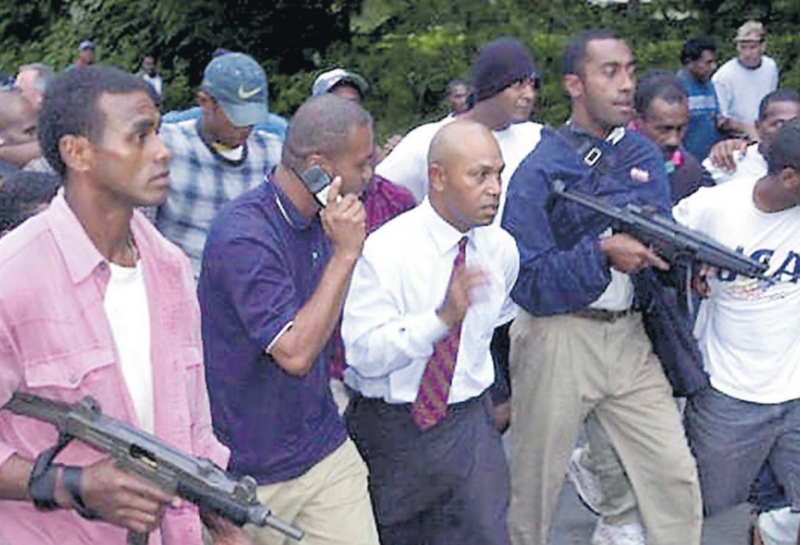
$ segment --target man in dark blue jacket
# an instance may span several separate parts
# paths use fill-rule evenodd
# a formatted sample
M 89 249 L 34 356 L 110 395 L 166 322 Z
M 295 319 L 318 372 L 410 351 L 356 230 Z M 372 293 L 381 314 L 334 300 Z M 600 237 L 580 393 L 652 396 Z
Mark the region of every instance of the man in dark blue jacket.
M 510 184 L 502 226 L 516 238 L 522 267 L 511 297 L 524 309 L 510 330 L 513 398 L 512 432 L 514 439 L 510 525 L 514 545 L 544 545 L 571 451 L 586 416 L 593 412 L 611 439 L 633 486 L 649 545 L 693 545 L 701 542 L 701 501 L 695 463 L 689 450 L 669 384 L 642 325 L 641 315 L 636 309 L 633 276 L 646 268 L 668 269 L 668 265 L 650 249 L 627 234 L 613 234 L 608 219 L 577 204 L 560 199 L 551 192 L 554 180 L 562 180 L 570 190 L 596 196 L 616 205 L 649 205 L 668 215 L 670 208 L 669 186 L 661 154 L 653 143 L 621 128 L 633 117 L 634 64 L 629 46 L 610 31 L 590 31 L 571 40 L 564 59 L 564 85 L 573 106 L 568 126 L 547 134 L 517 170 Z M 627 535 L 633 521 L 624 513 L 619 520 L 609 517 L 593 536 L 593 544 L 644 543 L 645 535 Z

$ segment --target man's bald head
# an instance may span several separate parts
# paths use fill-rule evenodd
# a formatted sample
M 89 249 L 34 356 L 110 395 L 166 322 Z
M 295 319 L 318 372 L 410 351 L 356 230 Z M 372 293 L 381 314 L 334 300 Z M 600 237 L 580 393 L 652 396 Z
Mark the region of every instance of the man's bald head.
M 432 140 L 429 148 L 428 159 L 429 166 L 433 163 L 445 165 L 453 160 L 457 160 L 469 153 L 468 147 L 475 146 L 493 146 L 498 147 L 497 142 L 489 129 L 480 123 L 465 119 L 461 119 L 450 123 L 439 129 Z
M 0 91 L 0 139 L 4 145 L 11 145 L 27 143 L 36 139 L 36 128 L 37 122 L 35 109 L 19 92 L 12 90 Z
M 429 196 L 432 206 L 443 219 L 462 232 L 478 226 L 489 225 L 498 211 L 501 187 L 500 174 L 504 166 L 500 149 L 492 133 L 486 126 L 470 120 L 457 120 L 441 128 L 432 140 L 428 153 L 430 187 Z

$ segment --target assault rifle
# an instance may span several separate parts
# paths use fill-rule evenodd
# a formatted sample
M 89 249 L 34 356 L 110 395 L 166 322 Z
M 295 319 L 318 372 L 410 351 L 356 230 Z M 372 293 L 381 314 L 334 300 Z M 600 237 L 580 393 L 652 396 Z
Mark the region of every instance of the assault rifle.
M 703 263 L 744 276 L 772 282 L 766 275 L 769 265 L 731 250 L 705 234 L 683 226 L 671 219 L 658 214 L 654 210 L 628 203 L 623 209 L 595 197 L 567 189 L 563 181 L 557 180 L 552 183 L 553 192 L 560 197 L 570 200 L 596 211 L 612 219 L 615 230 L 628 233 L 653 249 L 672 264 L 686 266 L 688 286 L 692 276 L 694 263 Z
M 302 531 L 273 516 L 270 510 L 259 503 L 256 497 L 256 481 L 248 475 L 237 481 L 209 460 L 186 455 L 165 444 L 153 436 L 119 420 L 103 415 L 97 402 L 89 396 L 74 405 L 38 397 L 34 395 L 17 392 L 4 408 L 16 414 L 27 416 L 53 424 L 61 432 L 55 453 L 73 439 L 77 439 L 114 458 L 118 467 L 137 475 L 158 486 L 167 493 L 174 494 L 227 519 L 239 526 L 249 523 L 262 527 L 268 526 L 296 540 L 303 538 Z M 128 544 L 147 544 L 147 535 L 129 531 Z

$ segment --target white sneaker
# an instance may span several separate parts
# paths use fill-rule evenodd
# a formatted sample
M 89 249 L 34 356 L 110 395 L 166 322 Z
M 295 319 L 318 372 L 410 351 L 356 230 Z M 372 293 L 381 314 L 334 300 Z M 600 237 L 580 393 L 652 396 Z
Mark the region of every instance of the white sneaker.
M 798 543 L 799 535 L 799 514 L 791 511 L 790 507 L 787 507 L 761 513 L 758 518 L 758 529 L 759 535 L 764 545 L 794 545 Z
M 646 545 L 646 538 L 644 528 L 639 522 L 626 523 L 619 525 L 609 524 L 605 522 L 603 518 L 600 518 L 597 523 L 591 539 L 591 545 Z
M 584 447 L 577 447 L 573 451 L 570 457 L 567 475 L 580 499 L 585 506 L 596 515 L 600 515 L 600 505 L 603 499 L 603 494 L 601 488 L 600 482 L 596 475 L 587 468 L 581 464 Z

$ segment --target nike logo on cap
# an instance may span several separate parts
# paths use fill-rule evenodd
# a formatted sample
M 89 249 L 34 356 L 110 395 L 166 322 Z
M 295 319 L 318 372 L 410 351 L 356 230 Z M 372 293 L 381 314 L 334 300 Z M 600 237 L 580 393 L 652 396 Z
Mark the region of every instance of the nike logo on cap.
M 250 91 L 245 91 L 244 86 L 241 84 L 238 90 L 238 95 L 239 99 L 243 100 L 247 100 L 258 94 L 261 90 L 260 86 Z

